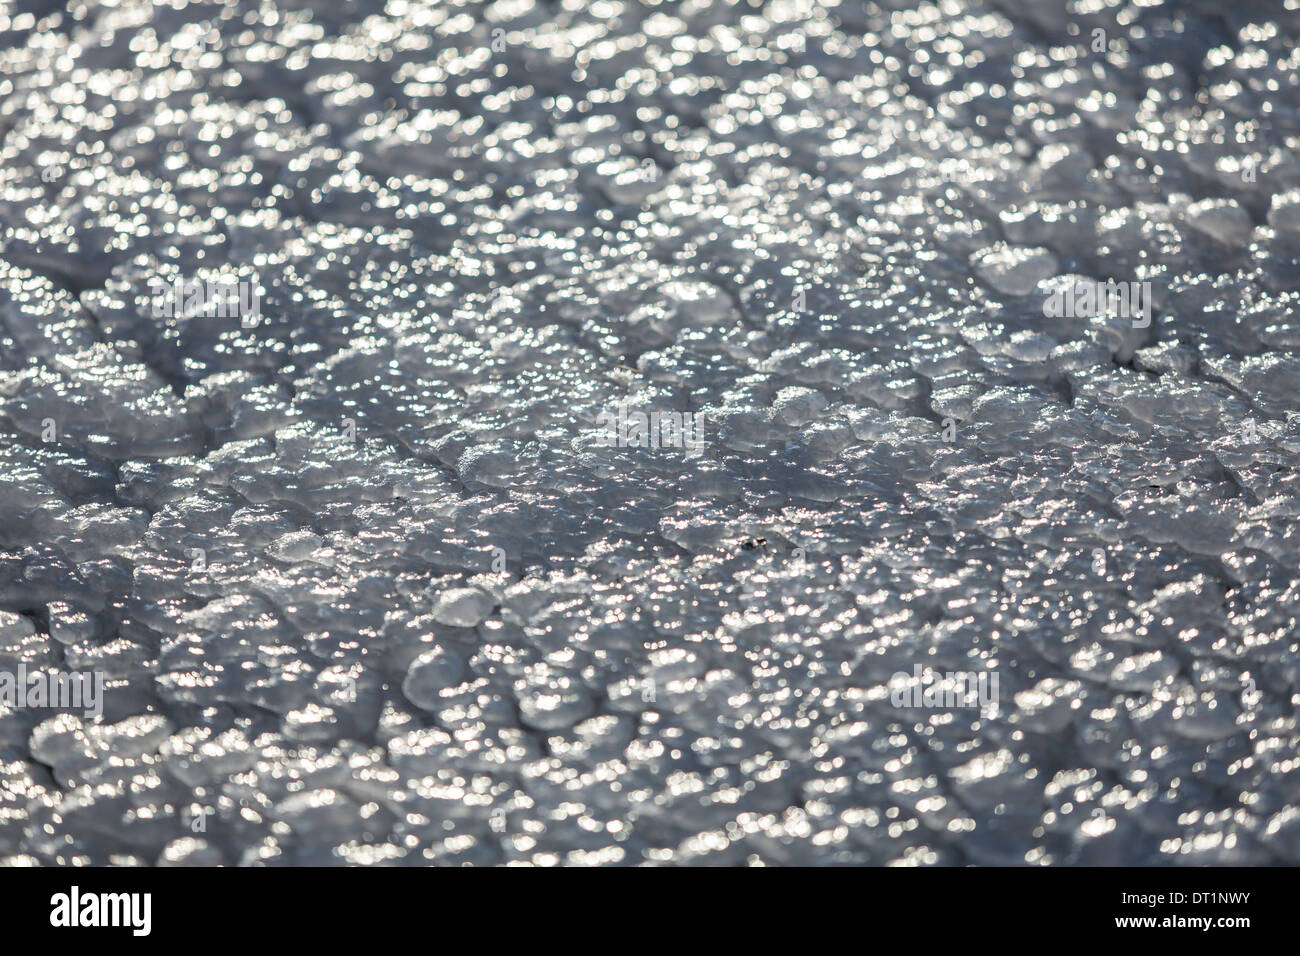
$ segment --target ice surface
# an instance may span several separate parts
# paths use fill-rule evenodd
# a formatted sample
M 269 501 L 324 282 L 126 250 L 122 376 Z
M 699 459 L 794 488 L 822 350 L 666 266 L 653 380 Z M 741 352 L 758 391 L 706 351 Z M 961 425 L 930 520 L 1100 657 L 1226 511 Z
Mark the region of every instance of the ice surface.
M 1300 105 L 1294 55 L 1300 12 L 1294 0 L 1162 3 L 923 2 L 663 4 L 359 2 L 28 4 L 0 0 L 0 672 L 101 674 L 102 713 L 0 698 L 0 858 L 7 862 L 188 864 L 1193 863 L 1300 863 L 1300 479 Z M 1047 315 L 1043 295 L 1105 281 L 1150 284 L 1151 324 L 1111 313 Z M 992 707 L 899 698 L 929 672 L 999 678 Z M 257 297 L 255 316 L 207 299 L 160 309 L 159 294 L 191 280 Z

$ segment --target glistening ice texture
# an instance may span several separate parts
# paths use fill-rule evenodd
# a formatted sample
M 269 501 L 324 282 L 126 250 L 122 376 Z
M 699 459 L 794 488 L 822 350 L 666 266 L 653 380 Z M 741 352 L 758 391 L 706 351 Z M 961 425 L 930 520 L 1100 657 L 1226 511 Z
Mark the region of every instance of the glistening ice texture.
M 1259 863 L 1300 862 L 1300 535 L 1300 162 L 1298 0 L 683 3 L 367 0 L 172 3 L 0 1 L 0 668 L 103 674 L 103 713 L 13 705 L 0 712 L 0 857 L 17 864 Z M 1090 279 L 1151 283 L 1155 318 L 1045 315 L 1044 293 Z M 915 669 L 998 675 L 995 708 L 897 706 L 894 691 Z M 610 445 L 602 417 L 641 411 L 698 415 L 703 449 Z M 206 305 L 156 315 L 153 296 L 181 279 L 256 286 L 261 316 L 251 325 Z

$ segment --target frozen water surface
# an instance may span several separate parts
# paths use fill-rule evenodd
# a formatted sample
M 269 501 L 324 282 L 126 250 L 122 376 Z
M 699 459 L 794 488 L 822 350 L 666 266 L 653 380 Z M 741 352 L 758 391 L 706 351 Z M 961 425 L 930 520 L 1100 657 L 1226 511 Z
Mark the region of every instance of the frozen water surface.
M 98 707 L 6 697 L 0 705 L 0 857 L 11 864 L 642 864 L 1300 863 L 1300 477 L 1300 105 L 1297 0 L 844 2 L 185 2 L 0 2 L 0 672 L 102 677 Z M 1047 310 L 1045 298 L 1110 282 L 1149 289 L 1151 322 L 1104 310 Z M 989 693 L 982 707 L 939 693 L 966 681 Z

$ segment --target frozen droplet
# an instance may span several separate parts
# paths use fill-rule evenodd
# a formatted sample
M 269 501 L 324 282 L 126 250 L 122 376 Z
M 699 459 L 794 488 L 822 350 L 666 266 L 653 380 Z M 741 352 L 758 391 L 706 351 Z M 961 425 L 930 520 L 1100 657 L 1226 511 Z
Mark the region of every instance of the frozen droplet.
M 435 599 L 431 614 L 436 622 L 452 626 L 465 628 L 474 627 L 485 619 L 495 605 L 495 600 L 491 595 L 478 588 L 453 588 L 439 593 Z
M 974 253 L 971 258 L 971 264 L 977 275 L 1000 293 L 1013 296 L 1023 296 L 1031 294 L 1040 282 L 1056 274 L 1060 266 L 1056 258 L 1048 249 L 1032 247 L 1020 247 L 1000 244 Z
M 460 682 L 465 673 L 465 662 L 458 654 L 440 646 L 421 653 L 411 664 L 402 685 L 403 692 L 410 701 L 423 709 L 432 710 L 440 706 L 442 692 Z
M 1227 246 L 1242 247 L 1249 241 L 1253 228 L 1253 224 L 1248 213 L 1234 199 L 1210 198 L 1189 205 L 1184 213 L 1187 223 L 1193 228 Z

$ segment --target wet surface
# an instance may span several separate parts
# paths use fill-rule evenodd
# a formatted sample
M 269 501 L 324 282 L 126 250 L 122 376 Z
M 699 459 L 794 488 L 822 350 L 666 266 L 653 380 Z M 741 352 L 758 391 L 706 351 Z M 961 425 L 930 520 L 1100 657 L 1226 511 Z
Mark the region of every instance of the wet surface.
M 726 4 L 337 2 L 41 4 L 0 3 L 0 671 L 99 675 L 99 711 L 0 698 L 0 857 L 11 864 L 1299 863 L 1300 515 L 1300 89 L 1300 3 L 1286 2 Z M 933 674 L 991 678 L 983 708 L 924 698 Z M 1079 304 L 1105 282 L 1127 298 L 1128 312 Z

